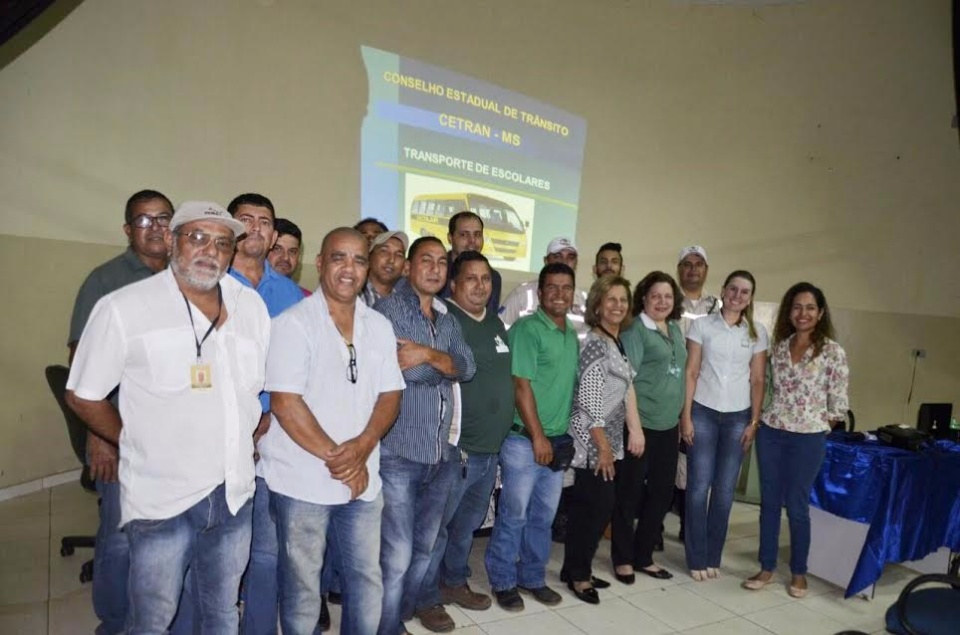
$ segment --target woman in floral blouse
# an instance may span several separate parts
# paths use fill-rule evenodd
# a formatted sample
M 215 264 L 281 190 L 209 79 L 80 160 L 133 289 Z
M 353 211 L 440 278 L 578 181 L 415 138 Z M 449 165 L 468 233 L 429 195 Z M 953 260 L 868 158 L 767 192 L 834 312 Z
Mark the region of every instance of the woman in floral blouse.
M 576 478 L 568 502 L 568 521 L 562 579 L 580 600 L 593 604 L 600 603 L 596 589 L 609 587 L 608 582 L 592 576 L 591 564 L 604 529 L 610 519 L 615 503 L 614 475 L 624 456 L 624 450 L 638 457 L 643 453 L 644 437 L 637 409 L 633 381 L 635 374 L 620 340 L 621 329 L 631 322 L 630 283 L 621 277 L 605 276 L 595 282 L 588 295 L 584 319 L 591 328 L 585 339 L 580 353 L 578 377 L 571 415 L 569 434 L 574 438 L 575 456 L 572 462 Z
M 826 436 L 833 422 L 845 419 L 848 406 L 848 368 L 845 352 L 833 339 L 834 333 L 826 300 L 822 291 L 810 283 L 802 282 L 790 288 L 783 297 L 774 329 L 774 339 L 771 359 L 773 375 L 773 400 L 764 412 L 756 441 L 761 490 L 760 537 L 759 556 L 761 571 L 743 583 L 744 588 L 757 591 L 772 581 L 777 559 L 781 509 L 785 504 L 789 521 L 791 554 L 790 560 L 791 580 L 788 590 L 791 597 L 802 598 L 808 593 L 806 577 L 810 538 L 809 493 L 825 455 Z

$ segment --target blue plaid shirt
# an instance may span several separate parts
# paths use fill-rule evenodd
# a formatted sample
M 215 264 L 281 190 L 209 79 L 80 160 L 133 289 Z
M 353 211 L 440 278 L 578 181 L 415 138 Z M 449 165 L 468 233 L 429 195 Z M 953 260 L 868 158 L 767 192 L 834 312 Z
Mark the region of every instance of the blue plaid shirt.
M 452 417 L 452 382 L 470 381 L 476 372 L 475 360 L 471 350 L 465 341 L 458 321 L 451 315 L 443 302 L 434 297 L 433 304 L 436 321 L 432 322 L 422 313 L 419 297 L 406 278 L 401 278 L 397 283 L 392 294 L 378 301 L 374 308 L 391 321 L 396 336 L 439 350 L 451 356 L 457 372 L 452 376 L 444 375 L 431 365 L 423 364 L 404 370 L 403 375 L 406 385 L 398 419 L 382 441 L 382 445 L 401 457 L 414 462 L 431 465 L 451 458 L 453 448 L 448 442 Z

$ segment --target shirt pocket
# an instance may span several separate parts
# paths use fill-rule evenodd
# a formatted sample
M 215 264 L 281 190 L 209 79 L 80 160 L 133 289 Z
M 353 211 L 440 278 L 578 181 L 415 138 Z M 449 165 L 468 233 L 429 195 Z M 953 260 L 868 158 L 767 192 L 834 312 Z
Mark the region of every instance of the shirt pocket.
M 188 329 L 166 329 L 151 332 L 144 336 L 143 343 L 147 355 L 153 389 L 165 393 L 175 393 L 190 389 L 190 376 L 191 366 L 196 363 L 196 348 Z

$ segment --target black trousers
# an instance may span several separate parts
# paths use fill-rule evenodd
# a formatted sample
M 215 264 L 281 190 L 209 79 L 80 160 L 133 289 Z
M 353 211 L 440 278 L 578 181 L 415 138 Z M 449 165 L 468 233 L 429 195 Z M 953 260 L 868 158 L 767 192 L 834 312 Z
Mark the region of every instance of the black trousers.
M 617 469 L 615 484 L 615 508 L 612 521 L 611 557 L 614 566 L 631 565 L 636 569 L 653 565 L 653 549 L 660 537 L 663 520 L 671 505 L 676 475 L 678 455 L 678 428 L 674 427 L 663 431 L 644 429 L 645 443 L 645 452 L 639 459 L 627 453 Z M 633 523 L 634 517 L 638 520 L 635 530 Z
M 567 510 L 568 516 L 563 569 L 571 581 L 590 581 L 592 573 L 591 565 L 604 530 L 611 517 L 615 503 L 615 481 L 604 481 L 602 475 L 595 475 L 593 470 L 576 468 L 574 485 L 570 487 Z M 615 463 L 615 471 L 619 471 L 621 460 Z

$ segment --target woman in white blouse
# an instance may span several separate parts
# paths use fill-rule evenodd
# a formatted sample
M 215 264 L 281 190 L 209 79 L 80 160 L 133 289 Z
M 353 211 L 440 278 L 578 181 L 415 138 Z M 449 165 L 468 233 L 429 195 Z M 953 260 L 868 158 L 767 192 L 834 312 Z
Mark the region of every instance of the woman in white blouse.
M 703 317 L 693 322 L 687 335 L 686 398 L 681 418 L 681 435 L 687 446 L 686 529 L 684 541 L 687 565 L 695 581 L 719 577 L 719 569 L 736 483 L 744 453 L 749 449 L 757 429 L 763 398 L 768 337 L 764 326 L 753 321 L 754 276 L 747 271 L 737 270 L 727 277 L 722 288 L 722 308 L 720 313 Z
M 844 420 L 848 407 L 848 368 L 845 352 L 833 339 L 834 333 L 826 300 L 822 291 L 810 283 L 802 282 L 790 288 L 783 297 L 775 326 L 772 354 L 773 400 L 764 412 L 757 438 L 757 452 L 761 491 L 760 536 L 759 556 L 761 571 L 743 583 L 744 588 L 757 591 L 772 581 L 777 561 L 781 508 L 786 505 L 790 532 L 790 566 L 792 577 L 787 591 L 792 597 L 801 598 L 807 594 L 806 574 L 810 540 L 809 494 L 825 454 L 826 438 L 832 422 Z

